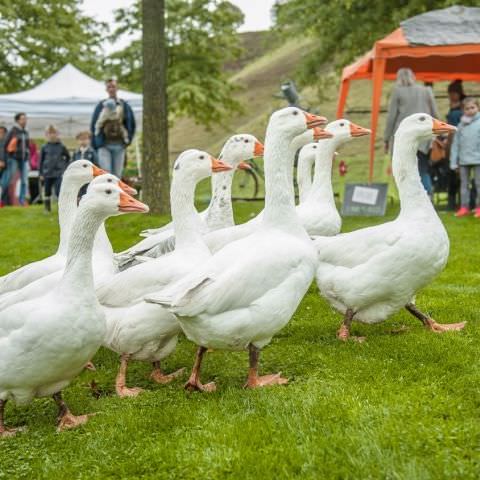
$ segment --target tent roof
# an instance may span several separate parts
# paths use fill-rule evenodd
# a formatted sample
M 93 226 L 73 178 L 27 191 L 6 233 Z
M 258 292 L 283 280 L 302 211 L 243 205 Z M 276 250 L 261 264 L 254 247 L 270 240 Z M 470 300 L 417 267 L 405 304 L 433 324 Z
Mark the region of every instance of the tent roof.
M 12 123 L 15 113 L 26 112 L 29 118 L 29 129 L 33 135 L 41 135 L 47 124 L 53 123 L 59 127 L 63 135 L 73 136 L 79 131 L 88 128 L 95 105 L 107 96 L 104 82 L 95 80 L 79 70 L 71 64 L 67 64 L 60 70 L 43 82 L 33 88 L 22 92 L 0 95 L 0 122 L 7 125 Z M 143 95 L 123 90 L 119 90 L 118 96 L 128 102 L 136 114 L 137 121 L 141 128 L 141 118 Z
M 71 64 L 67 64 L 61 69 L 49 78 L 30 90 L 11 94 L 0 95 L 0 99 L 6 99 L 27 102 L 38 102 L 70 100 L 85 101 L 89 102 L 98 101 L 106 96 L 105 88 L 105 84 L 90 77 Z M 129 100 L 141 100 L 143 95 L 123 90 L 119 90 L 119 97 Z
M 479 43 L 480 33 L 480 8 L 475 8 L 460 6 L 454 6 L 440 10 L 430 11 L 416 16 L 401 22 L 402 29 L 409 44 L 426 45 L 432 46 L 443 45 L 455 45 L 475 43 Z

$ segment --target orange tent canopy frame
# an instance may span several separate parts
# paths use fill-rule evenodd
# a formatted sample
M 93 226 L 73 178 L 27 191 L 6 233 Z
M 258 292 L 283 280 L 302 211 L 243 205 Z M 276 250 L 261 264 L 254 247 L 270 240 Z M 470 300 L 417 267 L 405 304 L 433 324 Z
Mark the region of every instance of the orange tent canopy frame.
M 418 80 L 427 82 L 446 81 L 460 79 L 467 81 L 480 81 L 480 43 L 453 45 L 410 45 L 405 37 L 402 28 L 398 28 L 386 37 L 376 42 L 372 50 L 352 64 L 343 69 L 337 109 L 337 118 L 342 118 L 347 98 L 351 80 L 360 79 L 373 79 L 372 91 L 370 152 L 369 165 L 369 182 L 373 181 L 373 174 L 375 151 L 375 142 L 383 81 L 395 79 L 399 68 L 411 68 Z

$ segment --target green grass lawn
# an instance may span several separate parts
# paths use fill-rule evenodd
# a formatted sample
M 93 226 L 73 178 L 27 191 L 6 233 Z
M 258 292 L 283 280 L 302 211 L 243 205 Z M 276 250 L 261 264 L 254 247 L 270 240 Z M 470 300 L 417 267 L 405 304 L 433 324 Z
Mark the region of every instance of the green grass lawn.
M 353 333 L 367 335 L 366 343 L 339 343 L 334 337 L 341 317 L 311 288 L 289 325 L 277 335 L 261 357 L 261 373 L 281 371 L 291 380 L 289 385 L 248 392 L 242 388 L 247 372 L 247 353 L 214 352 L 206 355 L 202 379 L 217 381 L 218 391 L 212 394 L 187 394 L 182 388 L 183 379 L 164 387 L 148 381 L 149 365 L 132 361 L 128 383 L 148 390 L 135 399 L 117 399 L 113 386 L 118 362 L 116 354 L 101 349 L 94 359 L 98 372 L 85 372 L 63 392 L 74 413 L 98 412 L 85 427 L 59 434 L 55 430 L 56 407 L 51 399 L 41 399 L 26 407 L 7 406 L 7 424 L 28 426 L 28 431 L 12 439 L 0 440 L 0 478 L 88 478 L 181 478 L 185 479 L 236 478 L 388 479 L 478 479 L 480 474 L 480 372 L 479 368 L 480 254 L 478 247 L 480 222 L 472 218 L 456 220 L 451 214 L 441 214 L 451 236 L 451 257 L 446 269 L 433 284 L 419 294 L 416 303 L 440 322 L 469 321 L 464 332 L 435 335 L 424 330 L 418 321 L 402 311 L 387 322 L 376 326 L 355 325 Z M 26 209 L 5 209 L 0 212 L 1 228 L 0 273 L 54 252 L 57 241 L 56 218 L 43 215 L 37 206 Z M 154 216 L 129 215 L 109 220 L 109 232 L 116 251 L 134 243 L 138 230 L 160 223 Z M 176 352 L 163 363 L 167 371 L 191 366 L 196 346 L 182 338 Z M 380 222 L 383 218 L 344 219 L 344 231 Z M 237 220 L 244 220 L 261 205 L 236 203 Z M 97 385 L 96 396 L 89 386 L 93 380 Z

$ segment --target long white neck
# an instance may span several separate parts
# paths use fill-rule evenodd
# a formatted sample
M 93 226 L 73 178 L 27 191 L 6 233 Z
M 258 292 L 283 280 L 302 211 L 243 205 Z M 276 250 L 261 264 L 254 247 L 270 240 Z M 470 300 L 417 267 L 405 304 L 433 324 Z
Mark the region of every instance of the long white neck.
M 297 182 L 299 193 L 299 202 L 302 203 L 305 201 L 312 186 L 312 164 L 313 164 L 311 155 L 306 155 L 304 156 L 300 155 L 298 160 L 297 171 Z
M 299 231 L 304 233 L 303 229 L 296 214 L 294 197 L 293 176 L 294 150 L 291 145 L 291 140 L 275 131 L 273 128 L 267 128 L 265 143 L 264 161 L 265 175 L 265 188 L 266 192 L 264 213 L 262 221 L 265 226 L 273 226 L 282 228 L 292 232 Z
M 64 175 L 58 201 L 58 217 L 60 229 L 60 240 L 57 252 L 63 255 L 66 255 L 68 251 L 69 236 L 74 222 L 77 209 L 78 197 L 79 190 L 82 185 L 79 185 L 77 181 Z
M 318 143 L 317 152 L 315 156 L 315 165 L 314 176 L 312 186 L 307 199 L 308 202 L 321 203 L 323 207 L 326 205 L 335 206 L 334 196 L 332 182 L 332 165 L 336 147 L 336 143 L 333 138 L 323 140 Z
M 179 172 L 173 178 L 170 194 L 171 202 L 171 211 L 175 234 L 175 250 L 190 248 L 196 246 L 200 248 L 206 248 L 201 236 L 201 219 L 194 205 L 194 198 L 196 181 L 187 175 L 183 175 Z
M 235 171 L 233 170 L 212 174 L 212 197 L 208 209 L 206 222 L 211 230 L 233 226 L 234 224 L 233 210 L 231 196 L 231 191 L 233 179 Z
M 401 211 L 400 216 L 406 215 L 410 217 L 413 216 L 436 215 L 434 208 L 430 199 L 421 182 L 418 167 L 417 153 L 419 141 L 412 142 L 408 135 L 398 132 L 395 136 L 393 152 L 392 167 L 393 175 L 399 192 Z
M 88 205 L 80 205 L 77 210 L 71 230 L 68 246 L 67 260 L 60 287 L 62 293 L 72 293 L 78 296 L 82 296 L 95 295 L 94 291 L 92 265 L 92 253 L 93 243 L 97 232 L 104 220 L 104 216 L 100 215 Z

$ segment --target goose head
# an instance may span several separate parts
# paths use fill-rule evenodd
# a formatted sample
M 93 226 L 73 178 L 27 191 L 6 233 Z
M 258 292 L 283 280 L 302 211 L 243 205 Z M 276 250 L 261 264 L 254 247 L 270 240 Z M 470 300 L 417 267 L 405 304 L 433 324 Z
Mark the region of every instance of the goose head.
M 224 147 L 219 157 L 221 160 L 229 165 L 234 169 L 238 168 L 243 169 L 251 169 L 250 165 L 244 161 L 254 158 L 263 156 L 264 150 L 264 146 L 255 136 L 248 134 L 237 134 L 229 138 Z
M 335 146 L 339 146 L 355 138 L 367 135 L 371 133 L 371 130 L 360 126 L 348 120 L 344 119 L 339 119 L 328 123 L 325 129 L 332 134 L 333 138 L 333 142 Z
M 221 160 L 215 158 L 203 150 L 190 149 L 179 155 L 174 164 L 173 169 L 173 178 L 191 179 L 196 183 L 205 178 L 209 177 L 214 173 L 227 171 L 232 169 L 232 167 Z
M 72 181 L 74 183 L 79 185 L 79 189 L 83 185 L 92 181 L 96 177 L 100 175 L 106 174 L 107 172 L 93 164 L 94 163 L 84 159 L 74 161 L 69 165 L 65 171 L 63 178 L 68 181 Z
M 456 127 L 453 126 L 439 120 L 426 113 L 417 113 L 407 117 L 401 121 L 399 127 L 395 133 L 395 137 L 402 136 L 402 139 L 416 143 L 431 139 L 435 135 L 453 132 L 456 131 Z
M 126 193 L 130 195 L 137 195 L 137 190 L 127 184 L 114 175 L 110 173 L 105 173 L 94 178 L 90 183 L 89 189 L 92 185 L 101 184 L 103 183 L 117 186 L 121 189 Z
M 315 127 L 321 127 L 325 125 L 328 120 L 324 117 L 318 116 L 304 111 L 296 107 L 287 107 L 273 113 L 270 118 L 269 127 L 273 129 L 281 135 L 291 139 L 300 135 L 309 129 L 313 129 Z
M 299 153 L 299 155 L 298 159 L 299 165 L 302 163 L 306 163 L 306 164 L 311 166 L 314 162 L 316 153 L 319 149 L 319 145 L 315 142 L 311 143 L 309 143 L 303 146 Z
M 125 192 L 118 186 L 107 181 L 108 182 L 98 182 L 94 184 L 90 184 L 87 192 L 82 198 L 80 205 L 84 208 L 90 209 L 105 218 L 118 215 L 125 213 L 131 213 L 136 212 L 141 213 L 145 213 L 149 211 L 148 206 L 137 200 Z

